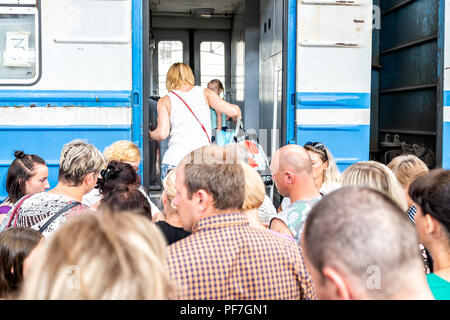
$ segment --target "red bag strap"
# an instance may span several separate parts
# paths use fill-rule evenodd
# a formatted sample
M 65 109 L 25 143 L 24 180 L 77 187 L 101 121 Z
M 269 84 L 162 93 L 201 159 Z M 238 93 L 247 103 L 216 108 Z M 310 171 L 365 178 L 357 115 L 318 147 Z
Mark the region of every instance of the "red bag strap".
M 6 229 L 10 227 L 12 221 L 14 218 L 14 222 L 13 227 L 16 227 L 17 222 L 18 218 L 18 213 L 21 206 L 25 200 L 31 197 L 31 195 L 28 195 L 24 197 L 16 204 L 10 217 L 7 226 L 6 224 Z
M 187 103 L 177 94 L 173 91 L 170 92 L 172 93 L 180 99 L 186 106 L 193 115 L 198 122 L 202 128 L 207 137 L 209 143 L 211 143 L 210 137 L 209 136 L 204 126 L 203 125 L 194 113 Z

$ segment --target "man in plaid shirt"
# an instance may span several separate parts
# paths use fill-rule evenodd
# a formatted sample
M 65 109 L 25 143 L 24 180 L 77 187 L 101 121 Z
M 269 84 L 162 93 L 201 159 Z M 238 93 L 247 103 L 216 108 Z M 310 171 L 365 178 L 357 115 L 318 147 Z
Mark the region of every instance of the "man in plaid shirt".
M 305 266 L 301 249 L 296 242 L 266 230 L 250 227 L 246 215 L 241 212 L 244 196 L 244 173 L 239 161 L 237 149 L 232 147 L 207 146 L 196 150 L 184 158 L 177 169 L 176 182 L 177 193 L 173 202 L 176 207 L 185 230 L 192 231 L 192 235 L 177 242 L 168 247 L 166 258 L 171 277 L 177 287 L 177 299 L 316 299 L 312 281 Z

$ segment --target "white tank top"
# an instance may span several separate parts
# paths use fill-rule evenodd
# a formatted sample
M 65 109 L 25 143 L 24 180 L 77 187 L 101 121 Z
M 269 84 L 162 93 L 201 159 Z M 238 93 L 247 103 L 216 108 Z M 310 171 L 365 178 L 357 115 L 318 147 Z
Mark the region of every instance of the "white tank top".
M 206 135 L 201 126 L 183 102 L 176 96 L 172 93 L 168 93 L 171 104 L 170 124 L 171 126 L 170 137 L 167 150 L 164 155 L 162 163 L 177 166 L 184 157 L 191 152 L 196 149 L 210 144 Z M 190 91 L 186 92 L 176 90 L 172 90 L 177 94 L 187 103 L 198 119 L 203 125 L 210 139 L 211 137 L 211 128 L 210 107 L 208 106 L 204 96 L 204 89 L 198 86 L 194 86 Z

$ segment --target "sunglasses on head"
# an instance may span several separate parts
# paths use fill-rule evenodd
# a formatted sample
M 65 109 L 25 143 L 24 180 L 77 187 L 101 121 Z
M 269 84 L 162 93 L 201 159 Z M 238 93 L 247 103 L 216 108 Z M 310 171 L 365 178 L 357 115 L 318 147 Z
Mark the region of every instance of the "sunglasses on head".
M 307 142 L 303 147 L 310 146 L 316 149 L 323 151 L 325 155 L 326 159 L 325 161 L 329 160 L 328 159 L 327 153 L 324 144 L 323 144 L 319 142 Z

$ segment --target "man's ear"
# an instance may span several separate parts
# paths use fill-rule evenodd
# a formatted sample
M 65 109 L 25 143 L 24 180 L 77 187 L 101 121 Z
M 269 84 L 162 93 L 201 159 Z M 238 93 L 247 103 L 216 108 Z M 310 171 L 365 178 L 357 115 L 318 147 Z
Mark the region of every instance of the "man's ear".
M 328 294 L 332 299 L 343 300 L 351 300 L 351 292 L 349 287 L 347 283 L 343 277 L 337 271 L 332 268 L 328 267 L 324 267 L 322 271 L 323 277 L 325 278 L 326 286 Z
M 287 171 L 284 173 L 284 177 L 286 184 L 293 184 L 295 181 L 295 177 L 293 173 L 289 171 Z
M 202 189 L 200 189 L 194 193 L 195 204 L 197 205 L 198 210 L 200 213 L 204 213 L 208 210 L 211 209 L 212 201 L 212 197 L 209 193 Z

